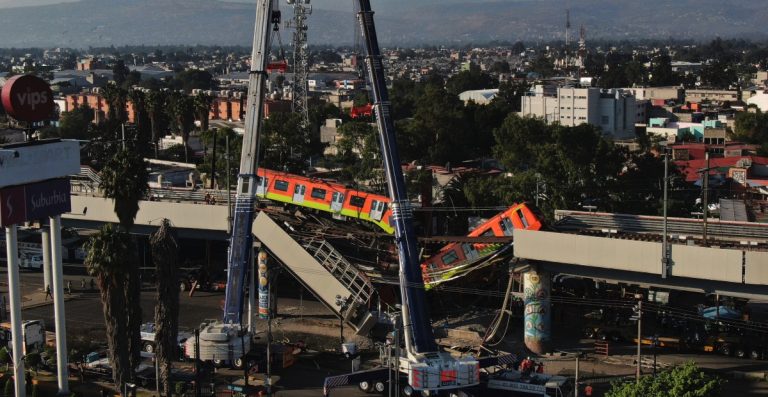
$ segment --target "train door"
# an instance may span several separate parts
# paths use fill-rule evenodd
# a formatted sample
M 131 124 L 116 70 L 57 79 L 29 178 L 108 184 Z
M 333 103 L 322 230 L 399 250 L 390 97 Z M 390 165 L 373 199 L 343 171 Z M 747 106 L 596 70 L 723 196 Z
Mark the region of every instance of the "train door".
M 370 213 L 370 218 L 377 221 L 381 220 L 386 209 L 386 202 L 380 202 L 376 200 L 372 200 L 372 203 Z
M 294 189 L 293 200 L 294 203 L 299 204 L 303 203 L 306 189 L 305 185 L 296 184 Z
M 510 219 L 506 218 L 507 217 L 502 217 L 502 219 L 500 223 L 500 226 L 503 232 L 504 236 L 512 236 L 514 227 Z
M 268 178 L 261 177 L 257 177 L 258 179 L 258 184 L 256 190 L 256 194 L 260 196 L 265 196 L 267 191 L 268 179 Z
M 474 244 L 464 243 L 462 246 L 465 256 L 468 261 L 476 260 L 479 256 L 478 252 L 475 249 Z
M 333 192 L 331 204 L 331 210 L 334 212 L 341 212 L 343 206 L 344 198 L 344 194 L 340 192 Z

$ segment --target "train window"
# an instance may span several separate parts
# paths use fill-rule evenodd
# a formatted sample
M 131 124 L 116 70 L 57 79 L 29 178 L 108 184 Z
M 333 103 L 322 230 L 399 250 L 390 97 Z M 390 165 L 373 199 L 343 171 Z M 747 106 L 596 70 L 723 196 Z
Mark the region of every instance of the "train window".
M 286 192 L 288 191 L 289 183 L 289 182 L 282 180 L 275 180 L 275 185 L 274 189 L 277 190 Z
M 523 225 L 523 226 L 526 230 L 529 226 L 529 224 L 523 213 L 521 209 L 517 209 L 517 211 L 516 212 Z
M 313 188 L 311 192 L 311 197 L 316 199 L 325 200 L 326 194 L 327 193 L 325 189 L 317 188 Z
M 352 195 L 349 202 L 351 206 L 353 206 L 361 208 L 363 207 L 365 202 L 365 198 L 364 197 Z
M 511 236 L 512 234 L 512 230 L 514 226 L 509 218 L 503 217 L 500 223 L 501 228 L 505 236 Z
M 447 266 L 454 262 L 455 262 L 459 259 L 458 256 L 455 251 L 450 251 L 450 252 L 446 254 L 441 257 L 443 264 Z

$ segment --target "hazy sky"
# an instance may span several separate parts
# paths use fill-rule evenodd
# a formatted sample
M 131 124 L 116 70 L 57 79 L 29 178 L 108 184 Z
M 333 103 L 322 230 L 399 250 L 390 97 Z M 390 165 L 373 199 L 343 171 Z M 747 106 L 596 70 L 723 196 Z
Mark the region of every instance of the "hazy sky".
M 22 7 L 27 6 L 34 6 L 61 3 L 77 1 L 78 0 L 0 0 L 0 8 Z

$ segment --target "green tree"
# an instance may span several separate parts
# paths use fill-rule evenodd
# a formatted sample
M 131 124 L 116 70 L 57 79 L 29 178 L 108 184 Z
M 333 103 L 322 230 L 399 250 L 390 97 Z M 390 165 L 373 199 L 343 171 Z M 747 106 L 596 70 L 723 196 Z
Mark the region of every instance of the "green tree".
M 488 89 L 496 88 L 498 85 L 498 81 L 485 72 L 482 72 L 479 66 L 474 64 L 470 64 L 469 70 L 462 71 L 448 79 L 446 83 L 446 89 L 450 94 L 457 95 L 467 90 Z
M 613 383 L 611 389 L 606 393 L 606 397 L 713 397 L 720 396 L 722 381 L 717 377 L 708 375 L 702 371 L 692 362 L 684 364 L 662 372 L 653 377 L 643 377 L 639 382 Z
M 536 184 L 546 186 L 546 199 L 540 203 L 545 214 L 552 214 L 554 209 L 571 208 L 587 203 L 597 203 L 603 210 L 611 210 L 614 203 L 611 193 L 616 191 L 616 179 L 624 165 L 625 153 L 603 137 L 599 130 L 588 124 L 571 127 L 556 125 L 547 125 L 543 120 L 534 118 L 521 118 L 512 113 L 495 132 L 496 144 L 493 150 L 495 156 L 513 176 L 509 178 L 495 178 L 497 184 L 493 189 L 496 197 L 506 203 L 535 200 Z M 477 190 L 476 196 L 483 197 L 482 190 Z
M 107 162 L 101 173 L 101 187 L 106 197 L 113 199 L 114 203 L 114 210 L 120 222 L 121 229 L 127 233 L 132 227 L 139 208 L 139 201 L 146 197 L 149 189 L 147 181 L 149 176 L 142 154 L 133 147 L 127 147 L 122 149 Z M 141 282 L 138 266 L 138 262 L 135 258 L 135 250 L 124 257 L 129 261 L 124 276 L 119 282 L 123 283 L 126 306 L 120 308 L 121 312 L 112 314 L 118 316 L 126 316 L 126 333 L 123 342 L 127 341 L 129 355 L 130 373 L 137 368 L 140 362 L 141 343 L 140 330 L 142 319 L 140 302 Z
M 14 387 L 13 378 L 8 378 L 8 379 L 5 384 L 4 389 L 4 396 L 8 397 L 12 397 L 15 395 L 15 391 Z
M 134 113 L 134 130 L 137 135 L 133 138 L 142 143 L 138 146 L 141 148 L 146 149 L 143 154 L 148 154 L 148 151 L 151 146 L 151 123 L 147 109 L 147 96 L 143 91 L 132 89 L 128 91 L 128 97 L 133 105 Z
M 131 265 L 130 259 L 135 251 L 130 236 L 112 224 L 106 224 L 86 243 L 85 248 L 87 255 L 85 261 L 89 274 L 95 278 L 99 288 L 107 336 L 108 351 L 114 384 L 120 389 L 124 383 L 131 379 L 132 375 L 129 345 L 125 340 L 129 338 L 128 323 L 128 317 L 126 311 L 125 279 L 128 275 L 128 269 Z
M 209 122 L 210 112 L 214 99 L 213 97 L 202 92 L 194 97 L 193 104 L 194 111 L 195 117 L 200 123 L 201 127 L 200 126 L 201 131 L 205 131 L 209 129 Z
M 299 172 L 305 169 L 304 162 L 310 151 L 310 140 L 307 132 L 300 127 L 301 117 L 295 113 L 278 113 L 271 114 L 269 119 L 265 120 L 263 126 L 262 143 L 261 145 L 264 151 L 262 157 L 262 163 L 264 167 L 294 172 Z
M 168 100 L 167 95 L 164 91 L 158 90 L 151 90 L 146 96 L 146 109 L 150 121 L 151 135 L 151 142 L 153 143 L 155 151 L 155 158 L 158 158 L 158 143 L 161 136 L 161 131 L 163 131 L 166 124 L 165 115 L 165 110 Z
M 125 82 L 130 71 L 121 58 L 115 62 L 112 69 L 113 75 L 113 80 L 117 87 L 123 88 Z
M 189 147 L 188 143 L 190 135 L 194 125 L 194 100 L 190 97 L 182 93 L 174 92 L 169 99 L 169 105 L 167 108 L 171 119 L 174 120 L 174 126 L 176 131 L 179 132 L 182 138 L 184 145 L 185 162 L 189 162 Z
M 343 171 L 345 178 L 356 181 L 371 181 L 373 186 L 381 186 L 383 182 L 380 170 L 381 163 L 380 156 L 380 150 L 377 131 L 371 124 L 364 122 L 350 121 L 342 124 L 338 130 L 340 138 L 337 144 L 339 153 L 338 157 L 344 165 Z
M 78 139 L 85 140 L 91 138 L 89 131 L 93 120 L 94 120 L 94 111 L 86 105 L 81 105 L 69 112 L 63 113 L 61 117 L 59 131 L 61 138 L 68 139 Z
M 472 147 L 475 137 L 469 130 L 464 114 L 464 106 L 457 96 L 450 94 L 437 85 L 427 84 L 424 89 L 424 94 L 419 97 L 414 112 L 413 118 L 397 124 L 398 144 L 401 150 L 401 156 L 404 161 L 419 160 L 432 164 L 444 164 L 450 161 L 456 162 L 467 159 L 470 155 L 466 149 Z
M 664 54 L 658 56 L 652 60 L 651 64 L 650 73 L 651 74 L 649 82 L 651 86 L 670 86 L 679 84 L 679 77 L 672 71 L 671 60 L 671 56 Z
M 163 219 L 160 228 L 150 236 L 150 241 L 153 260 L 156 266 L 157 278 L 157 304 L 155 308 L 154 319 L 156 327 L 155 333 L 156 353 L 160 364 L 160 380 L 166 396 L 172 393 L 171 384 L 171 367 L 172 359 L 177 356 L 177 345 L 179 302 L 178 257 L 179 247 L 172 228 L 168 219 Z
M 178 73 L 170 83 L 171 88 L 184 90 L 185 92 L 189 92 L 194 89 L 211 90 L 214 86 L 213 77 L 208 71 L 193 69 L 189 69 Z
M 128 230 L 133 226 L 134 220 L 139 209 L 139 201 L 146 197 L 149 189 L 147 180 L 149 176 L 144 159 L 131 148 L 125 148 L 116 153 L 101 171 L 101 187 L 104 192 L 105 197 L 112 198 L 114 202 L 114 210 L 124 230 Z
M 128 94 L 127 91 L 118 85 L 110 83 L 104 89 L 103 95 L 109 106 L 108 113 L 108 119 L 113 121 L 117 124 L 126 123 L 128 118 L 126 107 L 127 98 Z

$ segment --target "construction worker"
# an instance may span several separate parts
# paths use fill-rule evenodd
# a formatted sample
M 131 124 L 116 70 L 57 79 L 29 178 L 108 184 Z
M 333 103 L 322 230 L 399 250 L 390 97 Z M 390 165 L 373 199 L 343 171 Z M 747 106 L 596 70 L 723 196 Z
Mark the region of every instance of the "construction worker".
M 585 388 L 584 390 L 585 394 L 586 397 L 591 397 L 593 392 L 593 388 L 592 388 L 591 384 L 588 384 Z

